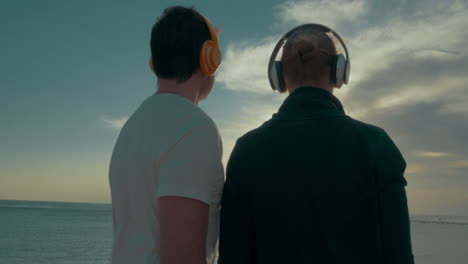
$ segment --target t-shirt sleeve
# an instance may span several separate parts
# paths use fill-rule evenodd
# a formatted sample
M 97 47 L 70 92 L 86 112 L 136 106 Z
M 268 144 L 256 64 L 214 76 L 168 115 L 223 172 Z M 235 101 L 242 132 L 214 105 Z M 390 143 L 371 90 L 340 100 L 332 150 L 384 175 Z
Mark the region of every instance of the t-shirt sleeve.
M 159 165 L 159 173 L 157 186 L 159 197 L 166 196 L 177 196 L 190 198 L 198 200 L 208 204 L 212 203 L 216 192 L 217 181 L 224 178 L 224 171 L 222 163 L 222 147 L 220 138 L 215 126 L 208 125 L 195 128 L 187 132 L 174 143 L 168 150 L 162 158 Z

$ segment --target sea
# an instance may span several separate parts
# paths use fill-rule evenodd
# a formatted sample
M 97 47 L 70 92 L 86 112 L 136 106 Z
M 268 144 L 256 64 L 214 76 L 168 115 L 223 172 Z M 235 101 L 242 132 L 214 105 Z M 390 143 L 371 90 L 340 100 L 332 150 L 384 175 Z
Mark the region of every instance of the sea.
M 112 243 L 112 208 L 110 204 L 75 203 L 0 200 L 0 264 L 100 264 L 109 263 Z M 413 246 L 416 260 L 422 260 L 416 263 L 443 263 L 468 263 L 468 217 L 456 216 L 441 216 L 420 215 L 411 217 Z
M 71 203 L 55 202 L 20 201 L 0 200 L 0 264 L 100 264 L 109 263 L 112 243 L 112 208 L 110 204 Z

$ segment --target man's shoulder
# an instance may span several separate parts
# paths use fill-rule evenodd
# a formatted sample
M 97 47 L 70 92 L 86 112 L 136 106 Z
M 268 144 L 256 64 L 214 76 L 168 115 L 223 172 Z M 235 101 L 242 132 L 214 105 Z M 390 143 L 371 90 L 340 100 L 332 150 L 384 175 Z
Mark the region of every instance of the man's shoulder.
M 198 106 L 194 106 L 189 115 L 190 117 L 189 116 L 190 121 L 187 122 L 191 125 L 188 127 L 188 131 L 199 130 L 204 132 L 200 135 L 203 135 L 207 137 L 214 137 L 212 136 L 219 137 L 219 135 L 220 137 L 218 128 L 214 120 L 205 112 L 199 107 Z
M 213 119 L 202 109 L 198 106 L 194 104 L 188 105 L 185 113 L 178 122 L 174 123 L 174 128 L 180 132 L 181 137 L 189 136 L 194 140 L 201 142 L 205 142 L 206 147 L 205 150 L 209 150 L 208 146 L 216 146 L 222 153 L 222 142 L 218 127 Z
M 174 124 L 174 128 L 180 128 L 187 131 L 198 129 L 206 130 L 217 133 L 218 131 L 217 127 L 213 119 L 203 110 L 199 106 L 180 96 L 169 94 L 162 94 L 158 96 L 152 96 L 154 97 L 151 102 L 152 108 L 147 110 L 150 112 L 163 112 L 163 115 L 171 115 L 170 122 Z
M 214 133 L 218 133 L 218 129 L 213 119 L 201 108 L 197 105 L 184 99 L 181 99 L 183 104 L 177 105 L 181 108 L 183 119 L 186 119 L 187 123 L 192 125 L 191 129 L 202 129 Z
M 247 132 L 243 135 L 237 139 L 236 144 L 238 150 L 244 153 L 254 153 L 262 143 L 267 142 L 270 138 L 271 133 L 269 133 L 270 127 L 272 120 L 270 119 L 258 127 Z
M 347 122 L 352 122 L 353 126 L 363 133 L 368 136 L 374 137 L 378 137 L 387 135 L 386 131 L 382 128 L 376 125 L 371 124 L 349 117 Z M 273 123 L 272 119 L 268 120 L 258 127 L 249 131 L 239 138 L 238 141 L 242 142 L 246 142 L 254 140 L 258 138 L 263 138 L 268 130 L 270 129 Z
M 196 116 L 197 120 L 199 120 L 200 124 L 210 129 L 211 130 L 218 131 L 217 125 L 216 124 L 212 117 L 208 115 L 205 111 L 200 108 L 201 107 L 195 106 L 197 107 L 193 110 Z
M 238 141 L 242 143 L 252 141 L 256 141 L 256 139 L 263 138 L 265 137 L 266 132 L 267 132 L 272 120 L 270 119 L 258 127 L 247 132 L 238 139 Z
M 352 122 L 355 126 L 363 135 L 364 136 L 371 140 L 373 139 L 378 140 L 379 138 L 386 137 L 388 136 L 385 130 L 382 128 L 376 125 L 371 124 L 358 120 L 351 118 L 350 117 L 350 122 Z
M 394 163 L 399 165 L 399 167 L 404 166 L 405 162 L 403 156 L 394 142 L 387 132 L 383 128 L 356 120 L 353 119 L 353 122 L 360 128 L 363 135 L 367 140 L 369 144 L 371 152 L 375 155 L 379 156 L 383 156 L 387 163 L 390 162 L 390 158 L 395 159 Z

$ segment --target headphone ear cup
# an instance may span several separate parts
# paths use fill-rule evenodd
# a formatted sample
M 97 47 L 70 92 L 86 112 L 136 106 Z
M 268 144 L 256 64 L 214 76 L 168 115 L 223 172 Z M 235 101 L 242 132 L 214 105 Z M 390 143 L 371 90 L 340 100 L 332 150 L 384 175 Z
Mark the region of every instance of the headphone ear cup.
M 338 56 L 334 56 L 332 59 L 332 61 L 330 67 L 330 79 L 335 85 L 337 82 L 337 75 L 336 77 L 337 70 L 336 72 L 337 66 L 337 60 Z
M 344 78 L 344 84 L 348 84 L 349 80 L 350 72 L 351 64 L 349 60 L 346 60 L 346 68 Z
M 218 69 L 220 64 L 221 64 L 221 53 L 219 49 L 211 40 L 208 40 L 203 43 L 200 53 L 200 67 L 203 73 L 204 73 L 211 76 L 215 74 Z
M 346 64 L 346 60 L 343 54 L 338 54 L 333 60 L 331 68 L 331 80 L 333 81 L 337 88 L 340 88 L 343 84 L 345 80 L 346 76 L 344 75 L 346 75 L 345 71 L 347 70 Z
M 281 84 L 282 80 L 281 82 L 280 76 L 282 76 L 282 67 L 281 62 L 277 61 L 274 61 L 270 69 L 269 70 L 269 77 L 271 82 L 272 88 L 272 89 L 277 91 L 281 93 L 281 88 L 282 90 Z
M 274 68 L 275 66 L 276 71 L 276 75 L 278 82 L 278 90 L 280 93 L 284 93 L 286 90 L 284 77 L 283 68 L 283 64 L 279 61 L 275 61 Z

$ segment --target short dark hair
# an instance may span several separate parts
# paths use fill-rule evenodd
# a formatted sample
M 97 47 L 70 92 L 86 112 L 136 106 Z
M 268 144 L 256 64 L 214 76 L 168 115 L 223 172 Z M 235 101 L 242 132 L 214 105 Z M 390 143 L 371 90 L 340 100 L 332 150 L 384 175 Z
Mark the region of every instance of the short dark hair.
M 150 45 L 151 47 L 151 53 L 153 60 L 153 66 L 155 73 L 158 78 L 175 79 L 179 82 L 183 82 L 189 79 L 200 67 L 200 53 L 202 45 L 207 40 L 211 39 L 210 31 L 202 15 L 192 7 L 173 6 L 165 9 L 152 28 Z

